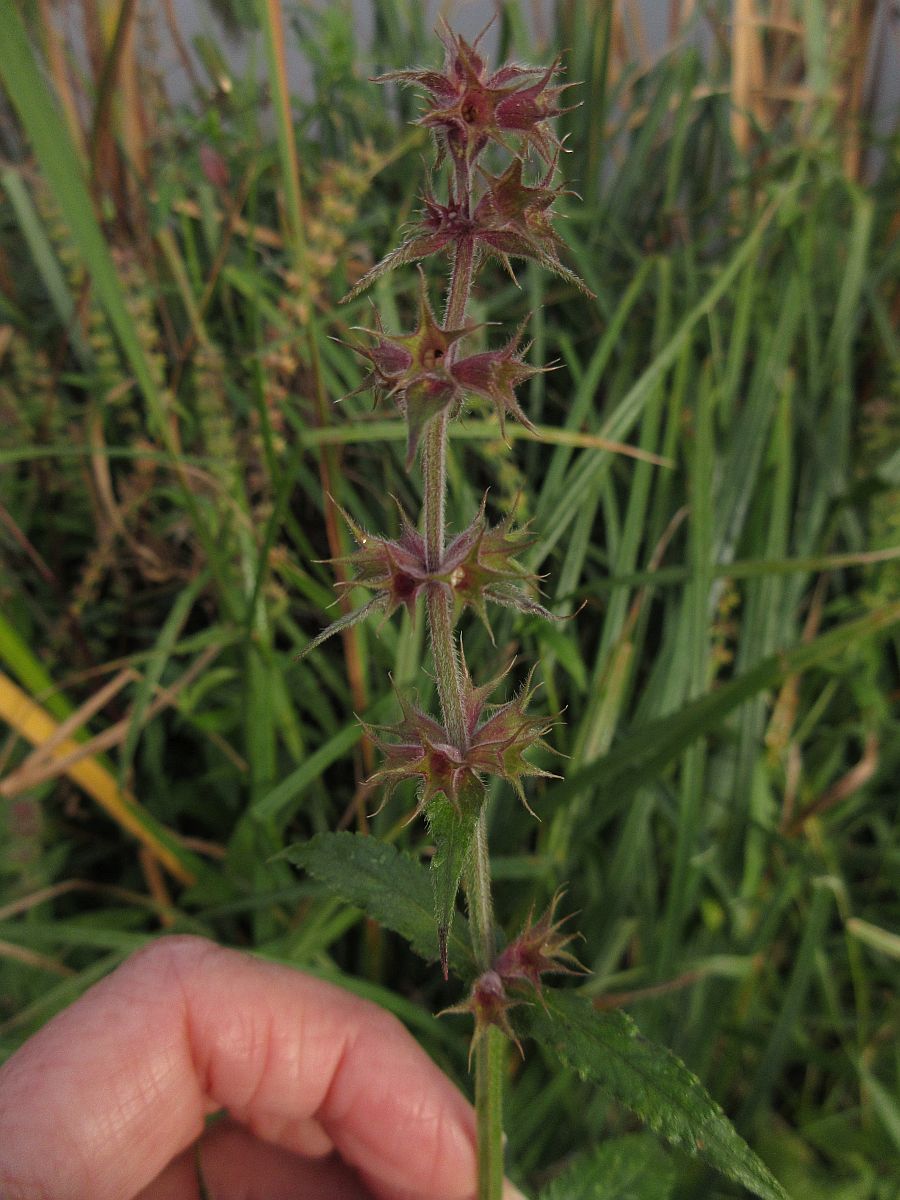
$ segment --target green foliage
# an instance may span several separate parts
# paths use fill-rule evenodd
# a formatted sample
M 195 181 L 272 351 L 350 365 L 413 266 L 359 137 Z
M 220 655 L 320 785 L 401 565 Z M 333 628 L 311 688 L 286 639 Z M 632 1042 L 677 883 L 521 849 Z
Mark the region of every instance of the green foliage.
M 627 1013 L 597 1013 L 586 999 L 574 993 L 548 990 L 545 994 L 545 1006 L 534 1005 L 525 1022 L 528 1032 L 564 1066 L 601 1087 L 609 1096 L 633 1111 L 653 1130 L 679 1148 L 699 1156 L 728 1177 L 743 1184 L 763 1200 L 785 1200 L 786 1193 L 738 1134 L 719 1106 L 712 1099 L 697 1078 L 670 1051 L 645 1039 Z
M 540 1194 L 540 1200 L 670 1200 L 675 1184 L 675 1167 L 656 1141 L 650 1136 L 633 1134 L 611 1140 L 590 1153 L 580 1156 L 563 1170 Z
M 440 795 L 428 804 L 426 815 L 429 833 L 436 845 L 431 867 L 434 897 L 434 914 L 441 959 L 445 977 L 449 967 L 448 939 L 453 927 L 458 893 L 462 876 L 472 855 L 475 827 L 479 811 L 476 805 L 465 803 L 458 811 L 446 797 Z
M 344 832 L 319 834 L 309 841 L 288 847 L 282 854 L 287 860 L 309 872 L 328 893 L 362 909 L 381 925 L 403 936 L 417 954 L 432 963 L 439 957 L 435 930 L 433 889 L 427 872 L 407 855 L 379 839 Z M 465 978 L 472 970 L 471 948 L 464 919 L 460 917 L 453 925 L 447 923 L 451 967 Z M 459 876 L 458 872 L 453 887 L 454 897 Z

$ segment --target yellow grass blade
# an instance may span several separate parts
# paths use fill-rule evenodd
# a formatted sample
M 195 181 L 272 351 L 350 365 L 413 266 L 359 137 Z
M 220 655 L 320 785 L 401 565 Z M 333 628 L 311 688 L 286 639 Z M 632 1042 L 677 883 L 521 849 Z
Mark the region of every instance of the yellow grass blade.
M 64 767 L 65 774 L 85 791 L 118 824 L 138 840 L 174 877 L 187 884 L 194 883 L 194 874 L 185 863 L 183 855 L 165 841 L 163 831 L 155 828 L 156 823 L 144 810 L 132 793 L 118 788 L 112 775 L 95 757 L 77 759 Z M 0 717 L 23 738 L 39 749 L 52 739 L 52 757 L 58 759 L 77 754 L 80 746 L 70 739 L 57 737 L 58 723 L 38 704 L 5 675 L 0 674 Z M 5 795 L 4 783 L 0 782 L 0 795 Z

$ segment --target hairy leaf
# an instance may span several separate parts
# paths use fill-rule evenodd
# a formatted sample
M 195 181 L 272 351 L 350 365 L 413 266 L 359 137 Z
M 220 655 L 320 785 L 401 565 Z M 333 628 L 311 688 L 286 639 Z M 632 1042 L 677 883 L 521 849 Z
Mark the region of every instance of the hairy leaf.
M 383 609 L 385 605 L 385 597 L 381 592 L 359 608 L 343 615 L 327 627 L 312 639 L 308 643 L 296 656 L 295 661 L 301 660 L 328 639 L 340 632 L 357 624 L 374 611 Z
M 646 1134 L 633 1134 L 617 1138 L 576 1159 L 540 1193 L 540 1200 L 669 1200 L 675 1183 L 674 1167 L 655 1138 Z
M 449 947 L 448 938 L 452 927 L 460 881 L 471 850 L 479 808 L 468 800 L 458 807 L 449 801 L 444 795 L 440 795 L 427 805 L 426 814 L 429 829 L 435 842 L 435 852 L 431 868 L 434 897 L 434 907 L 442 969 L 446 980 L 449 973 Z
M 415 952 L 428 961 L 438 958 L 438 943 L 435 929 L 434 894 L 428 870 L 389 844 L 370 837 L 345 831 L 320 833 L 307 842 L 294 844 L 283 851 L 281 857 L 306 870 L 331 894 L 363 910 L 382 925 L 406 938 Z M 454 968 L 464 979 L 471 975 L 472 958 L 464 918 L 459 917 L 449 943 Z
M 546 990 L 546 1009 L 535 1004 L 523 1020 L 528 1033 L 583 1079 L 594 1082 L 642 1119 L 653 1131 L 690 1153 L 699 1156 L 718 1171 L 742 1184 L 764 1200 L 786 1200 L 786 1193 L 734 1128 L 730 1121 L 698 1080 L 672 1052 L 643 1038 L 634 1022 L 624 1012 L 597 1013 L 587 999 L 574 992 Z

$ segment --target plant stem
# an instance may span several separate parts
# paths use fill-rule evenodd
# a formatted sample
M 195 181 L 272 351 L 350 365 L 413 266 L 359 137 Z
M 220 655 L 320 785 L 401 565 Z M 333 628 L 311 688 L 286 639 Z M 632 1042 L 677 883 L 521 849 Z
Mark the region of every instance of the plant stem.
M 505 1038 L 501 1031 L 490 1026 L 475 1047 L 478 1187 L 478 1200 L 501 1200 L 503 1184 L 503 1157 L 502 1109 Z M 462 749 L 467 741 L 463 685 L 463 669 L 453 632 L 452 601 L 443 588 L 428 590 L 427 607 L 436 680 L 447 734 Z M 447 435 L 448 413 L 434 419 L 426 432 L 423 457 L 424 531 L 428 569 L 437 570 L 444 554 Z M 491 874 L 484 807 L 478 816 L 466 884 L 471 918 L 473 946 L 481 972 L 491 968 L 496 950 L 491 891 Z M 463 327 L 472 281 L 474 249 L 469 240 L 457 244 L 444 318 L 446 330 Z
M 476 1047 L 476 1085 L 478 1200 L 502 1200 L 504 1165 L 502 1121 L 502 1105 L 504 1062 L 506 1050 L 506 1037 L 496 1026 L 488 1026 Z
M 463 677 L 453 632 L 452 602 L 442 587 L 428 590 L 427 605 L 436 680 L 445 725 L 453 742 L 461 748 L 465 745 L 466 733 L 463 699 Z M 425 435 L 423 462 L 424 524 L 427 562 L 430 571 L 438 568 L 444 552 L 447 437 L 448 414 L 445 412 L 431 421 Z M 445 314 L 445 328 L 455 328 L 464 322 L 472 280 L 473 250 L 471 242 L 462 242 L 457 245 Z
M 477 820 L 473 841 L 472 854 L 467 873 L 466 887 L 469 904 L 473 947 L 479 968 L 483 972 L 492 967 L 496 954 L 496 943 L 491 892 L 491 876 L 485 812 L 484 806 Z
M 478 1200 L 501 1200 L 504 1162 L 502 1118 L 504 1070 L 506 1047 L 505 1035 L 496 1027 L 489 1025 L 474 1047 L 476 1080 L 475 1085 L 477 1132 Z M 466 880 L 473 944 L 480 971 L 488 970 L 494 962 L 496 947 L 491 891 L 490 863 L 485 812 L 483 807 L 476 825 L 471 859 Z
M 464 322 L 471 288 L 474 254 L 474 244 L 470 239 L 457 242 L 455 253 L 454 262 L 444 318 L 445 328 L 461 327 Z M 453 346 L 448 353 L 452 355 L 454 348 Z

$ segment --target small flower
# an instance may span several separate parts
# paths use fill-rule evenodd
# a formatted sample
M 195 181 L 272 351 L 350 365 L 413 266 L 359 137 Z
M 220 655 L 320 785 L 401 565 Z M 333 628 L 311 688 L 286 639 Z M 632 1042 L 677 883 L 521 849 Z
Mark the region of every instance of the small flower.
M 471 1013 L 475 1020 L 475 1030 L 470 1044 L 469 1057 L 469 1068 L 471 1071 L 472 1055 L 475 1047 L 491 1025 L 496 1026 L 515 1044 L 524 1060 L 524 1053 L 506 1014 L 509 1009 L 518 1005 L 522 1001 L 510 1000 L 506 994 L 501 977 L 495 969 L 485 972 L 474 981 L 467 1001 L 440 1011 L 439 1016 L 450 1014 Z
M 536 815 L 526 801 L 522 780 L 525 776 L 557 778 L 526 760 L 525 753 L 532 747 L 551 749 L 543 737 L 551 728 L 545 717 L 528 715 L 525 709 L 535 690 L 530 688 L 531 677 L 513 700 L 501 705 L 487 705 L 487 696 L 495 690 L 502 676 L 476 689 L 463 665 L 463 706 L 465 743 L 457 746 L 442 724 L 399 696 L 403 719 L 395 726 L 367 729 L 384 755 L 384 764 L 369 780 L 369 785 L 385 785 L 385 803 L 402 780 L 415 779 L 419 784 L 417 812 L 425 810 L 432 799 L 442 793 L 459 811 L 484 802 L 484 775 L 497 775 L 508 781 L 531 814 Z
M 565 948 L 580 934 L 560 932 L 571 915 L 554 922 L 555 909 L 565 892 L 557 891 L 548 908 L 537 922 L 533 924 L 533 908 L 524 928 L 517 938 L 504 949 L 495 961 L 494 968 L 504 983 L 527 983 L 533 987 L 544 1005 L 541 983 L 543 974 L 560 974 L 573 975 L 586 973 L 585 967 Z
M 535 375 L 553 369 L 549 367 L 531 367 L 522 360 L 529 347 L 519 348 L 519 344 L 527 322 L 531 318 L 526 318 L 510 341 L 500 350 L 484 352 L 454 361 L 448 370 L 455 384 L 461 389 L 488 398 L 497 410 L 501 434 L 505 440 L 505 419 L 507 414 L 512 414 L 530 431 L 536 434 L 537 430 L 521 408 L 514 394 L 515 388 Z
M 549 86 L 559 67 L 559 58 L 548 68 L 509 64 L 488 75 L 486 65 L 477 48 L 479 37 L 471 47 L 464 38 L 451 32 L 445 24 L 440 34 L 445 50 L 444 73 L 431 70 L 400 70 L 380 76 L 379 81 L 393 80 L 421 86 L 428 95 L 427 107 L 419 123 L 432 129 L 438 145 L 439 158 L 448 153 L 459 171 L 468 169 L 491 139 L 507 147 L 506 134 L 517 135 L 549 162 L 559 141 L 544 125 L 548 120 L 570 110 L 558 104 L 558 99 L 565 86 Z
M 442 329 L 435 317 L 429 301 L 424 275 L 420 270 L 420 292 L 418 324 L 410 334 L 386 335 L 377 315 L 375 329 L 360 329 L 376 339 L 373 347 L 352 346 L 354 350 L 371 362 L 373 369 L 354 393 L 372 388 L 377 397 L 394 398 L 406 418 L 408 428 L 407 467 L 412 465 L 420 439 L 429 422 L 461 399 L 460 391 L 444 365 L 448 350 L 456 341 L 471 331 L 471 327 L 451 330 Z
M 479 512 L 468 527 L 454 538 L 447 547 L 437 576 L 449 587 L 457 609 L 473 608 L 493 638 L 486 605 L 487 600 L 533 615 L 555 620 L 554 615 L 529 596 L 523 587 L 537 578 L 518 563 L 516 558 L 537 540 L 528 530 L 513 528 L 511 513 L 497 526 L 489 526 L 485 517 L 486 498 L 483 498 Z

